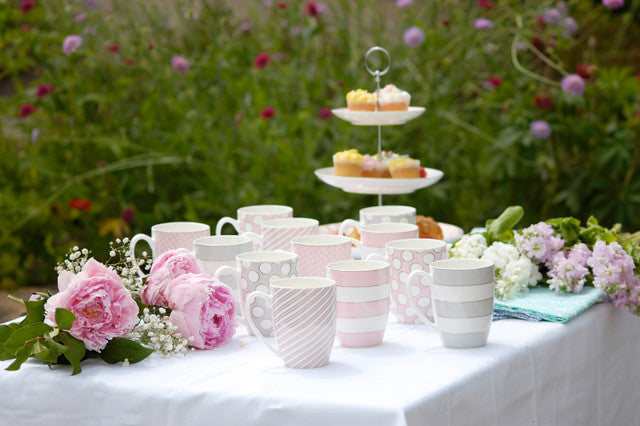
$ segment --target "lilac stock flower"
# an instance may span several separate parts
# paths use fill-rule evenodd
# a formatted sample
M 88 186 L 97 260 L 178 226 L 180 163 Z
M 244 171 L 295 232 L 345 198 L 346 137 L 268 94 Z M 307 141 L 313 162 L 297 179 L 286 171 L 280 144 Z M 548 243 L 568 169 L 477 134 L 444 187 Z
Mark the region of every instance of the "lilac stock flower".
M 542 120 L 535 120 L 530 125 L 530 133 L 536 137 L 542 139 L 546 139 L 550 137 L 551 133 L 551 127 L 546 121 Z
M 602 4 L 607 8 L 612 10 L 620 8 L 624 6 L 624 0 L 602 0 Z
M 422 29 L 416 26 L 413 26 L 406 30 L 404 34 L 404 40 L 405 44 L 411 47 L 415 47 L 421 44 L 425 41 L 425 35 Z
M 190 66 L 188 60 L 183 57 L 178 55 L 174 55 L 171 60 L 172 66 L 174 70 L 180 73 L 185 73 L 189 70 Z
M 581 243 L 575 245 L 568 253 L 561 251 L 556 253 L 553 259 L 553 265 L 549 272 L 550 279 L 546 282 L 554 289 L 558 292 L 569 292 L 580 293 L 586 281 L 586 278 L 589 272 L 587 265 L 588 260 L 591 256 L 591 252 L 585 244 Z
M 562 16 L 561 12 L 557 9 L 553 8 L 551 9 L 547 9 L 544 11 L 543 18 L 543 22 L 551 24 L 556 25 L 560 24 Z
M 412 0 L 397 0 L 396 2 L 396 6 L 399 8 L 405 8 L 411 5 L 412 4 Z
M 575 74 L 571 74 L 566 76 L 562 79 L 561 86 L 563 91 L 570 94 L 574 96 L 579 96 L 583 94 L 585 89 L 585 83 L 583 79 L 579 75 Z
M 564 28 L 562 33 L 563 37 L 568 38 L 572 37 L 578 30 L 578 25 L 574 18 L 570 17 L 566 17 L 564 20 Z
M 67 56 L 74 52 L 81 46 L 82 42 L 82 38 L 77 35 L 71 35 L 64 38 L 62 49 L 64 54 Z
M 553 265 L 553 261 L 555 254 L 563 248 L 565 241 L 558 237 L 554 236 L 554 232 L 552 227 L 543 221 L 524 229 L 514 235 L 516 246 L 522 253 L 535 262 L 544 264 L 550 269 Z
M 474 25 L 476 29 L 481 30 L 485 30 L 492 29 L 493 27 L 493 23 L 491 20 L 484 18 L 480 18 L 475 21 Z

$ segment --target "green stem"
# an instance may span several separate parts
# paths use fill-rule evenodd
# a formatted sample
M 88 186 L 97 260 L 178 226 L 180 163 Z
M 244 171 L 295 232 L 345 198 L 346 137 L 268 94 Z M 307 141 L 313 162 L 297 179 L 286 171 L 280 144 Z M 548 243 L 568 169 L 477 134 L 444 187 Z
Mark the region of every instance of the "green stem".
M 514 67 L 523 74 L 535 80 L 537 80 L 543 83 L 551 86 L 560 87 L 560 83 L 535 73 L 527 69 L 523 66 L 520 63 L 517 56 L 517 47 L 520 42 L 521 38 L 520 32 L 523 28 L 522 19 L 523 18 L 519 15 L 516 16 L 516 21 L 518 29 L 512 41 L 511 46 L 511 60 Z M 538 52 L 540 55 L 544 56 L 539 50 L 535 49 L 534 53 Z M 527 43 L 528 47 L 534 47 Z M 550 58 L 548 62 L 552 62 Z

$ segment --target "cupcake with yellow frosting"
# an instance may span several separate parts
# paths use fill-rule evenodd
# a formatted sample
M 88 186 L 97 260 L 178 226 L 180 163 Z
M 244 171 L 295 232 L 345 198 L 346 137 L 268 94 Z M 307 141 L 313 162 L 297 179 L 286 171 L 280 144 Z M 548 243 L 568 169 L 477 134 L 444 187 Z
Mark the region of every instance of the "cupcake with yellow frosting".
M 391 160 L 388 163 L 388 167 L 392 178 L 420 178 L 420 161 L 412 158 L 399 157 Z
M 346 150 L 347 151 L 338 152 L 333 155 L 334 171 L 335 176 L 360 177 L 362 174 L 362 169 L 364 162 L 364 156 L 359 153 L 356 149 Z
M 375 94 L 369 93 L 368 91 L 360 89 L 356 89 L 358 90 L 353 90 L 347 93 L 346 98 L 348 109 L 354 111 L 376 111 L 376 98 Z

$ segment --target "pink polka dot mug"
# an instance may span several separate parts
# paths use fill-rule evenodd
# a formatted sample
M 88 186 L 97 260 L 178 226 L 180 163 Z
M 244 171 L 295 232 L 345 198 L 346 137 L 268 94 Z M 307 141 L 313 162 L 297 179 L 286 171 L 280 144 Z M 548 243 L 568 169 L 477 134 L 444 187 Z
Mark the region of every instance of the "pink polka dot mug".
M 305 277 L 325 277 L 327 273 L 327 265 L 333 262 L 348 260 L 352 259 L 351 245 L 361 246 L 360 241 L 345 236 L 331 235 L 309 235 L 297 237 L 292 240 L 292 251 L 298 254 L 298 276 Z

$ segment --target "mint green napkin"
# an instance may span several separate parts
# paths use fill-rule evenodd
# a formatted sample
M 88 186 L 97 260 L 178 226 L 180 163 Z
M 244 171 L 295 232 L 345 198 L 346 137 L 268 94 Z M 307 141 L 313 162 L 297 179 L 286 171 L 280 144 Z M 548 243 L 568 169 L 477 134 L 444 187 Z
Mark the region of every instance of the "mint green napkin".
M 524 293 L 519 293 L 515 297 L 503 300 L 495 298 L 494 305 L 494 319 L 511 318 L 518 318 L 533 321 L 541 320 L 564 323 L 572 319 L 600 300 L 604 298 L 604 293 L 594 287 L 584 287 L 581 293 L 577 294 L 569 293 L 558 293 L 545 287 L 535 287 Z

